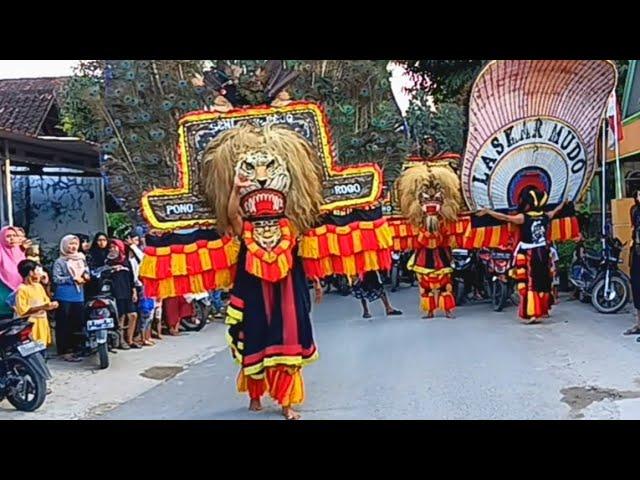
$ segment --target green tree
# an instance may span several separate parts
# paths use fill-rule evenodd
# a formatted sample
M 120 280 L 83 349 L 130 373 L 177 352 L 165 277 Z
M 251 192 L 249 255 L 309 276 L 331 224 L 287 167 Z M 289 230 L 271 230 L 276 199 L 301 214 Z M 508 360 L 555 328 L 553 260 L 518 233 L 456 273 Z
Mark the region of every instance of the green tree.
M 629 60 L 614 60 L 618 71 L 618 81 L 616 89 L 616 95 L 618 100 L 622 105 L 622 103 L 627 75 L 628 74 Z
M 294 66 L 302 73 L 294 85 L 294 98 L 306 99 L 320 102 L 324 105 L 330 120 L 336 149 L 340 163 L 349 164 L 368 162 L 380 164 L 388 178 L 393 178 L 399 171 L 402 163 L 408 154 L 409 146 L 403 130 L 402 118 L 392 95 L 387 68 L 388 61 L 370 61 L 366 60 L 350 61 L 323 60 L 299 62 Z
M 435 106 L 435 111 L 430 108 L 425 92 L 420 92 L 411 102 L 407 115 L 407 123 L 411 133 L 413 153 L 422 156 L 431 157 L 448 152 L 462 154 L 464 149 L 465 133 L 467 121 L 461 106 L 455 103 L 442 103 Z
M 387 67 L 389 61 L 289 60 L 284 64 L 299 74 L 288 90 L 294 100 L 306 100 L 322 103 L 329 118 L 335 148 L 340 164 L 379 163 L 387 175 L 394 176 L 408 152 L 408 145 L 402 129 L 402 119 L 391 92 Z M 221 60 L 212 62 L 237 84 L 240 95 L 252 104 L 264 103 L 263 86 L 260 79 L 267 60 Z
M 401 62 L 415 77 L 418 88 L 432 96 L 435 104 L 444 103 L 456 103 L 462 106 L 468 106 L 471 87 L 480 70 L 488 62 L 484 60 L 406 60 Z
M 412 92 L 414 97 L 407 115 L 407 123 L 411 133 L 412 149 L 415 153 L 426 156 L 432 156 L 443 152 L 463 153 L 468 125 L 468 108 L 471 88 L 475 79 L 486 61 L 480 60 L 405 60 L 399 62 L 411 73 L 415 82 L 415 86 Z M 433 101 L 435 112 L 429 106 L 429 97 Z
M 75 69 L 74 75 L 65 83 L 59 96 L 60 113 L 61 123 L 60 127 L 68 135 L 81 138 L 86 141 L 99 142 L 99 132 L 101 123 L 99 115 L 95 108 L 86 101 L 86 93 L 95 89 L 102 89 L 104 83 L 102 73 L 104 66 L 104 61 L 82 61 Z
M 107 215 L 107 219 L 108 235 L 115 238 L 124 238 L 126 234 L 130 231 L 133 226 L 129 217 L 126 213 L 115 212 L 117 213 L 111 213 Z
M 104 160 L 102 168 L 107 180 L 107 188 L 132 220 L 140 222 L 140 200 L 143 193 L 154 188 L 174 186 L 176 179 L 177 120 L 187 112 L 202 109 L 213 102 L 213 93 L 202 87 L 195 87 L 190 80 L 202 72 L 201 61 L 108 60 L 86 64 L 81 72 L 70 83 L 65 103 L 64 116 L 67 132 L 100 142 Z

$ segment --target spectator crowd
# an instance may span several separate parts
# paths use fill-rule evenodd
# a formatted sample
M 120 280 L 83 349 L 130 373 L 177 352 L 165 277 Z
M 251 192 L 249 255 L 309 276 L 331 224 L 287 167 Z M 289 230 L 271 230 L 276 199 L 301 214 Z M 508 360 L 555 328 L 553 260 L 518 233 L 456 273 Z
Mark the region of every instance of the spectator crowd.
M 96 233 L 92 240 L 86 234 L 68 234 L 60 240 L 58 258 L 50 265 L 43 265 L 39 246 L 27 238 L 24 229 L 14 226 L 6 226 L 0 230 L 0 318 L 23 317 L 33 323 L 32 338 L 50 347 L 54 346 L 58 356 L 67 362 L 81 362 L 89 353 L 84 349 L 82 332 L 86 321 L 86 302 L 100 294 L 101 281 L 97 273 L 110 266 L 110 295 L 115 301 L 118 317 L 116 327 L 119 340 L 110 351 L 151 348 L 166 335 L 178 336 L 186 325 L 197 325 L 225 316 L 224 291 L 211 292 L 206 299 L 178 297 L 166 299 L 160 302 L 146 297 L 139 273 L 144 253 L 144 233 L 141 227 L 132 228 L 123 238 L 111 238 L 103 232 Z M 202 308 L 196 308 L 199 301 Z

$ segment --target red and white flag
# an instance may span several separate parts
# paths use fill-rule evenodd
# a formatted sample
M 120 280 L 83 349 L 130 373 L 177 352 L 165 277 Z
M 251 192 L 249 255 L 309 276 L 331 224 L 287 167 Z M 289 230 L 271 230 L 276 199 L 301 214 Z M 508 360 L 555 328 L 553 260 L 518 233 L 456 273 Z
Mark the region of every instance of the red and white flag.
M 612 93 L 608 101 L 607 112 L 607 117 L 609 129 L 608 141 L 609 147 L 611 150 L 615 149 L 615 133 L 617 133 L 617 141 L 619 142 L 623 140 L 623 128 L 621 117 L 621 110 L 614 91 Z

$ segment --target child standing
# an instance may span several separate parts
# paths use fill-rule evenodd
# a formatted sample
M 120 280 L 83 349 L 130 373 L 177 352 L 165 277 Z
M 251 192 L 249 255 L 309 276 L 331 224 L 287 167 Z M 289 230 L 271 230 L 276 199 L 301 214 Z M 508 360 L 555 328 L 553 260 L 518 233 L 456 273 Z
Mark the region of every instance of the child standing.
M 210 297 L 212 302 L 212 305 L 215 311 L 214 318 L 219 319 L 224 318 L 226 305 L 222 297 L 223 292 L 220 288 L 210 293 Z
M 55 310 L 58 306 L 57 302 L 51 302 L 41 283 L 42 269 L 34 262 L 30 260 L 23 260 L 18 265 L 18 272 L 23 277 L 23 282 L 16 291 L 15 308 L 17 315 L 21 317 L 28 317 L 29 322 L 34 323 L 31 336 L 34 341 L 38 341 L 47 346 L 52 343 L 52 337 L 47 315 L 47 311 Z

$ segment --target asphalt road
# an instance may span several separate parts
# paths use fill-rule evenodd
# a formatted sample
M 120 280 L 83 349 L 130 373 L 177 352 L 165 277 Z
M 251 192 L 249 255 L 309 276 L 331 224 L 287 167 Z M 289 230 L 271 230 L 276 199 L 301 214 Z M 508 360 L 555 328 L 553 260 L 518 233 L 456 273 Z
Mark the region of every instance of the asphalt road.
M 393 305 L 405 311 L 403 316 L 386 318 L 381 302 L 373 304 L 371 320 L 362 319 L 359 302 L 352 297 L 328 295 L 320 306 L 315 307 L 313 318 L 320 359 L 304 370 L 307 400 L 299 409 L 305 419 L 509 419 L 640 418 L 640 375 L 640 343 L 620 333 L 632 324 L 631 309 L 619 315 L 598 315 L 591 306 L 563 299 L 545 324 L 526 326 L 518 322 L 514 306 L 495 314 L 488 304 L 460 307 L 455 319 L 422 319 L 418 307 L 417 289 L 405 288 L 391 296 Z M 97 419 L 280 419 L 279 409 L 266 399 L 264 412 L 256 413 L 247 411 L 248 399 L 235 391 L 236 365 L 232 362 L 229 351 L 225 350 Z

